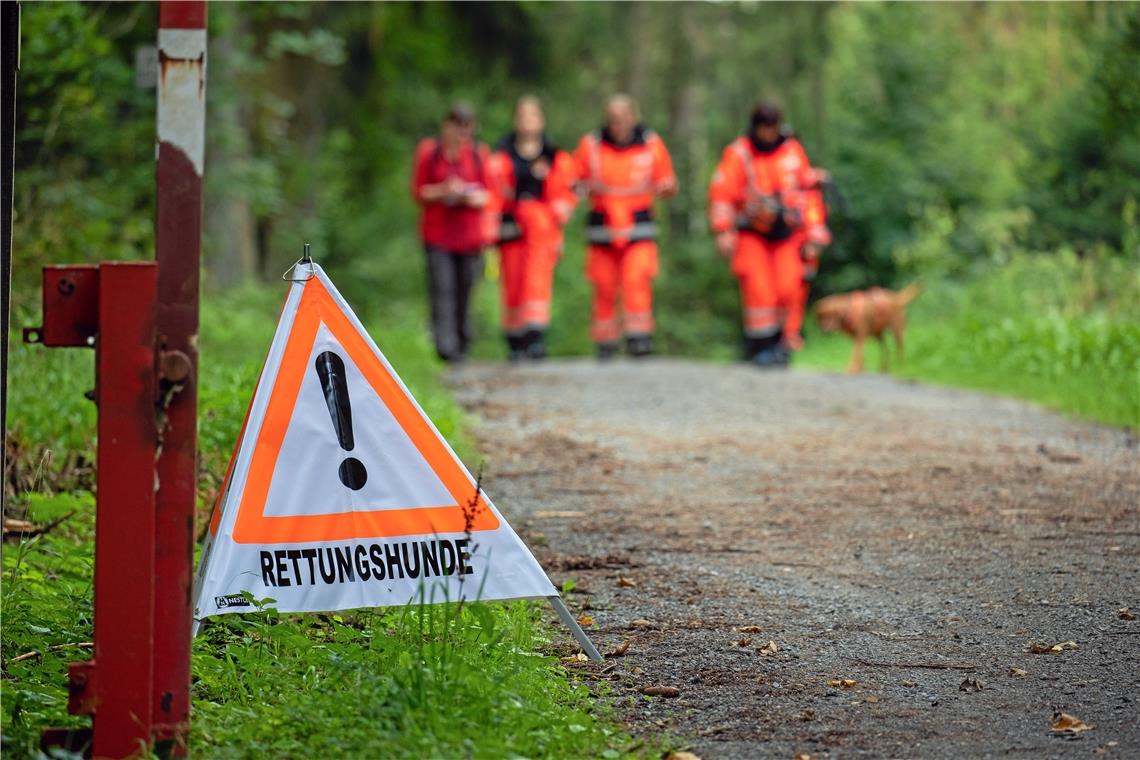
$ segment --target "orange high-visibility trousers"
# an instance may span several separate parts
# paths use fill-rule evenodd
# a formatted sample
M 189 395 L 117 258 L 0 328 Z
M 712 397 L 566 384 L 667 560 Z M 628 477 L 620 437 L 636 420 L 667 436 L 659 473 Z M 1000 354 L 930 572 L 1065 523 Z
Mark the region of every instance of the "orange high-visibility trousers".
M 740 285 L 744 331 L 748 338 L 764 338 L 778 335 L 784 328 L 788 312 L 801 287 L 803 270 L 800 255 L 800 241 L 797 236 L 781 241 L 768 241 L 758 234 L 742 231 L 738 235 L 732 262 L 732 272 L 738 278 Z
M 794 350 L 799 350 L 803 345 L 802 330 L 806 308 L 814 278 L 818 271 L 819 261 L 818 257 L 808 260 L 803 259 L 801 253 L 801 266 L 802 276 L 798 287 L 788 307 L 788 312 L 784 331 L 786 344 Z M 797 242 L 800 252 L 807 241 L 806 236 L 797 235 Z
M 784 338 L 787 345 L 794 350 L 800 349 L 803 345 L 802 330 L 807 302 L 809 298 L 811 285 L 810 281 L 803 279 L 792 300 L 788 306 L 788 311 L 784 329 Z
M 547 204 L 536 200 L 522 200 L 516 206 L 513 212 L 523 236 L 517 240 L 501 242 L 500 248 L 502 326 L 507 335 L 520 335 L 528 330 L 546 330 L 551 320 L 552 286 L 554 271 L 562 246 L 562 232 Z
M 645 336 L 653 334 L 654 324 L 652 313 L 652 281 L 658 270 L 658 249 L 655 241 L 637 241 L 621 244 L 589 246 L 587 258 L 587 277 L 594 286 L 593 317 L 590 335 L 596 343 L 610 343 L 618 341 L 622 336 Z M 618 314 L 619 293 L 621 300 L 621 319 Z

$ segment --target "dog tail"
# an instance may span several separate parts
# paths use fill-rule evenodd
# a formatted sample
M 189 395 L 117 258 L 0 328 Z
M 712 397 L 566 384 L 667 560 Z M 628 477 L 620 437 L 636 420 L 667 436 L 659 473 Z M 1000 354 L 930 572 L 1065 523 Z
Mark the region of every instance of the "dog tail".
M 922 284 L 916 281 L 907 286 L 898 292 L 899 303 L 904 306 L 908 304 L 916 298 L 922 291 Z

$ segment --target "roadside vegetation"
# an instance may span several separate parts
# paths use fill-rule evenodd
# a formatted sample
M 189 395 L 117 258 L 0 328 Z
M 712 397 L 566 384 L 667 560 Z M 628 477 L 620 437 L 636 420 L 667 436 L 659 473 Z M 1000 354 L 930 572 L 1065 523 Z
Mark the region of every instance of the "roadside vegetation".
M 572 678 L 558 660 L 575 649 L 553 641 L 565 634 L 543 617 L 550 611 L 539 602 L 445 604 L 312 615 L 278 615 L 267 600 L 260 612 L 220 617 L 208 622 L 194 643 L 192 739 L 195 757 L 239 758 L 329 755 L 365 757 L 627 757 L 634 741 L 617 726 L 583 683 Z M 94 414 L 82 393 L 91 383 L 91 352 L 18 346 L 12 357 L 12 431 L 38 453 L 18 459 L 15 470 L 28 473 L 27 487 L 15 496 L 9 514 L 42 526 L 63 519 L 47 533 L 5 545 L 0 603 L 3 681 L 0 723 L 7 757 L 32 757 L 43 726 L 84 725 L 86 719 L 67 716 L 67 663 L 91 656 L 83 645 L 91 641 L 94 510 L 90 464 L 94 443 Z M 251 288 L 208 299 L 204 310 L 201 398 L 202 495 L 199 525 L 206 519 L 273 330 L 285 284 L 278 288 Z M 372 333 L 430 416 L 470 465 L 478 467 L 478 455 L 466 430 L 464 416 L 437 378 L 437 367 L 417 314 L 409 310 L 403 319 L 368 320 Z

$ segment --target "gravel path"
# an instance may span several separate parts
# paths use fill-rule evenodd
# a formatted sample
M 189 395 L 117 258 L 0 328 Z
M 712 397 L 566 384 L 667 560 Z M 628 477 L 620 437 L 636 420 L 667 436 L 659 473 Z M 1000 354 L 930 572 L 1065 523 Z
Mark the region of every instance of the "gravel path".
M 1140 615 L 1140 461 L 1135 437 L 1126 432 L 1075 422 L 1019 402 L 867 375 L 852 377 L 656 359 L 643 362 L 550 361 L 540 366 L 468 365 L 449 378 L 461 401 L 474 415 L 486 461 L 485 486 L 558 584 L 573 579 L 570 607 L 594 620 L 589 632 L 603 653 L 630 639 L 627 653 L 602 665 L 572 664 L 607 690 L 620 716 L 639 734 L 673 733 L 702 758 L 883 757 L 1140 757 L 1140 623 L 1125 607 Z M 1050 731 L 1055 711 L 1068 713 L 1096 727 L 1069 739 Z M 647 699 L 639 690 L 652 684 L 676 687 L 680 697 Z M 1033 654 L 1030 645 L 1075 642 L 1057 653 Z

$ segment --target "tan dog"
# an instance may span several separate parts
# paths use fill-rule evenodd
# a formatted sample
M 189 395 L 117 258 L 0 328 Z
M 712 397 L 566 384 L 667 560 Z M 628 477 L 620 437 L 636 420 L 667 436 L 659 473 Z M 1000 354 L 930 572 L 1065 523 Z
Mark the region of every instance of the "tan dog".
M 853 339 L 854 348 L 849 370 L 852 374 L 863 371 L 863 344 L 868 337 L 875 337 L 881 345 L 881 368 L 887 370 L 887 351 L 884 338 L 887 331 L 893 333 L 896 346 L 897 361 L 901 365 L 904 355 L 904 335 L 906 320 L 905 308 L 921 291 L 921 285 L 914 283 L 897 292 L 881 288 L 829 296 L 819 300 L 814 307 L 817 322 L 823 331 L 843 331 Z

